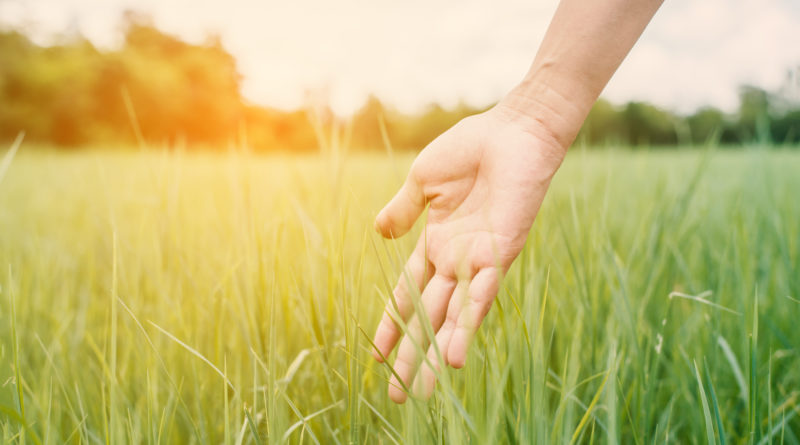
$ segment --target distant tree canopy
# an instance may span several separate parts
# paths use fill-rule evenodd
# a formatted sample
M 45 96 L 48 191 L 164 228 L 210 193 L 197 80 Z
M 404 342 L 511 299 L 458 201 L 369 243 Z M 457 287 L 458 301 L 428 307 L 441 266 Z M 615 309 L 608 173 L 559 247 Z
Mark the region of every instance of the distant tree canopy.
M 100 51 L 85 39 L 77 38 L 57 46 L 39 47 L 19 32 L 0 32 L 0 138 L 7 139 L 25 129 L 28 139 L 65 146 L 76 146 L 93 143 L 138 143 L 140 138 L 150 142 L 197 144 L 219 146 L 246 135 L 249 142 L 265 147 L 311 150 L 317 145 L 313 131 L 304 112 L 285 113 L 247 104 L 240 95 L 240 79 L 234 58 L 222 47 L 218 38 L 210 38 L 203 45 L 193 45 L 161 32 L 141 17 L 130 14 L 126 16 L 124 44 L 117 51 Z
M 124 43 L 118 50 L 102 51 L 83 38 L 74 38 L 55 46 L 39 47 L 23 34 L 15 31 L 0 32 L 0 139 L 8 140 L 24 129 L 27 139 L 67 147 L 95 144 L 163 143 L 173 145 L 221 147 L 244 143 L 256 150 L 315 151 L 323 125 L 336 119 L 328 109 L 313 114 L 303 110 L 288 112 L 249 104 L 242 96 L 235 59 L 222 47 L 219 38 L 212 37 L 202 44 L 191 44 L 157 30 L 143 17 L 129 12 L 124 18 Z M 686 117 L 643 102 L 630 102 L 619 107 L 601 98 L 594 106 L 578 136 L 578 142 L 593 145 L 615 144 L 640 146 L 706 143 L 740 144 L 755 141 L 782 143 L 800 143 L 800 107 L 754 86 L 741 87 L 739 111 L 731 115 L 707 106 Z M 397 149 L 420 149 L 463 117 L 486 110 L 461 104 L 448 110 L 435 104 L 416 114 L 400 113 L 372 95 L 355 114 L 347 119 L 349 144 L 356 149 L 383 149 L 386 138 Z
M 800 140 L 800 104 L 790 104 L 778 96 L 753 86 L 742 86 L 739 92 L 740 103 L 737 113 L 729 114 L 712 107 L 702 107 L 688 116 L 677 114 L 643 102 L 630 102 L 621 107 L 615 106 L 601 98 L 593 107 L 577 139 L 592 146 L 611 143 L 638 146 L 647 145 L 702 144 L 711 142 L 729 145 L 736 145 L 754 142 L 767 142 L 779 144 L 797 144 Z

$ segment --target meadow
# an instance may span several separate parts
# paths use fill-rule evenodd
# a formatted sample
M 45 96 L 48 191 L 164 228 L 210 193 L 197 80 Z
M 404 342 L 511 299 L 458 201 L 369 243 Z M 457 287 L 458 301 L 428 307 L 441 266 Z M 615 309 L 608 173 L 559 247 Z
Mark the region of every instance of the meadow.
M 400 185 L 414 155 L 325 153 L 305 156 L 258 155 L 239 150 L 224 152 L 85 150 L 73 153 L 23 145 L 0 179 L 0 443 L 323 443 L 415 444 L 566 443 L 800 443 L 800 151 L 770 147 L 646 150 L 573 148 L 555 179 L 524 250 L 511 269 L 462 370 L 443 370 L 432 400 L 393 405 L 385 391 L 391 370 L 370 357 L 370 339 L 415 236 L 387 242 L 372 230 L 373 217 Z

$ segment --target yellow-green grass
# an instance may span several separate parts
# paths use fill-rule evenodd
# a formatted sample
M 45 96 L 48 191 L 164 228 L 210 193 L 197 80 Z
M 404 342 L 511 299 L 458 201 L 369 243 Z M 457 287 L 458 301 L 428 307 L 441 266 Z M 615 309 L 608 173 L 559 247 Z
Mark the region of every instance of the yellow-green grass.
M 393 405 L 385 394 L 390 368 L 371 359 L 369 339 L 415 236 L 388 243 L 372 231 L 372 218 L 401 182 L 412 156 L 353 155 L 296 157 L 225 153 L 90 151 L 63 153 L 22 147 L 0 183 L 0 442 L 37 443 L 568 443 L 799 443 L 800 427 L 800 152 L 769 149 L 648 151 L 574 149 L 558 173 L 523 252 L 510 271 L 462 371 L 445 370 L 432 400 Z

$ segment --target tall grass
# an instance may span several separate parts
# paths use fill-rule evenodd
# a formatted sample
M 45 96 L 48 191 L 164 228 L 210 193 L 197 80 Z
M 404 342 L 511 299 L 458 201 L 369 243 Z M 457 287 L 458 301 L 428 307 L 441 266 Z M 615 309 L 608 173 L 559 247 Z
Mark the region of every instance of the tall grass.
M 180 152 L 87 152 L 68 154 L 20 149 L 0 186 L 0 441 L 4 443 L 334 443 L 799 443 L 800 435 L 800 153 L 774 150 L 629 152 L 624 150 L 573 151 L 557 176 L 523 252 L 510 271 L 462 371 L 444 370 L 432 400 L 393 405 L 385 393 L 391 369 L 370 359 L 370 337 L 415 236 L 393 242 L 381 241 L 371 228 L 373 215 L 394 192 L 411 157 L 397 154 L 394 163 L 381 156 L 262 157 L 245 153 L 191 154 Z

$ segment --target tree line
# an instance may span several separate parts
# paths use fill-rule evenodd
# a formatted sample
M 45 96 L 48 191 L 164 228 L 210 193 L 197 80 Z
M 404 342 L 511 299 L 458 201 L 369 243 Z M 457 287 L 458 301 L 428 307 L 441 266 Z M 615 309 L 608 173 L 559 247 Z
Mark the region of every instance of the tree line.
M 219 38 L 211 37 L 203 44 L 190 44 L 155 28 L 146 18 L 128 12 L 123 22 L 124 42 L 118 50 L 100 50 L 84 38 L 75 37 L 50 46 L 39 46 L 19 31 L 0 31 L 0 140 L 9 140 L 24 130 L 29 140 L 66 148 L 90 145 L 148 144 L 220 147 L 243 143 L 255 150 L 314 151 L 331 123 L 344 122 L 349 146 L 358 149 L 383 149 L 387 140 L 397 149 L 420 149 L 463 117 L 485 110 L 462 104 L 448 109 L 434 104 L 416 114 L 401 113 L 371 96 L 357 112 L 342 120 L 328 109 L 285 111 L 251 104 L 241 96 L 241 80 L 234 57 L 223 48 Z M 739 90 L 740 106 L 734 114 L 707 106 L 689 115 L 680 115 L 642 101 L 616 105 L 601 99 L 594 105 L 578 137 L 578 142 L 593 145 L 614 144 L 638 146 L 717 143 L 735 145 L 758 141 L 785 144 L 800 143 L 800 105 L 757 87 L 745 86 Z

